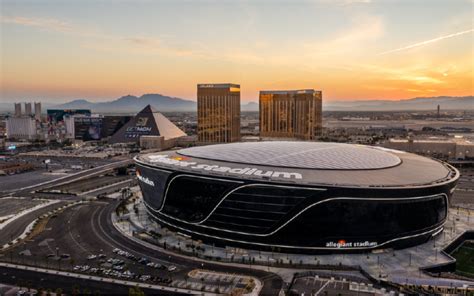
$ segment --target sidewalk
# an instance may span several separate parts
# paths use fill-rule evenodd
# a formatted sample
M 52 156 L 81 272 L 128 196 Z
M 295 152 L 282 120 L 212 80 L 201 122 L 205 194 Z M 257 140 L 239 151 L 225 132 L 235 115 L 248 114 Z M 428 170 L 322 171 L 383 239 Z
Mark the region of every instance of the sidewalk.
M 138 215 L 133 210 L 133 205 L 129 205 L 129 213 L 128 218 L 131 223 L 126 227 L 122 227 L 129 237 L 132 232 L 153 231 L 163 236 L 155 242 L 161 247 L 165 241 L 169 249 L 174 248 L 185 251 L 191 255 L 193 250 L 185 246 L 200 247 L 199 258 L 208 257 L 217 259 L 213 263 L 233 260 L 232 264 L 265 270 L 272 271 L 286 279 L 291 278 L 290 271 L 302 271 L 296 267 L 300 264 L 309 264 L 316 268 L 321 265 L 338 266 L 347 266 L 360 267 L 369 273 L 372 277 L 377 278 L 383 276 L 385 280 L 401 284 L 406 284 L 406 277 L 414 282 L 432 282 L 433 278 L 421 272 L 420 268 L 436 264 L 449 262 L 453 260 L 440 251 L 465 230 L 474 229 L 474 215 L 469 211 L 458 210 L 457 208 L 449 208 L 448 219 L 444 226 L 444 230 L 432 240 L 424 244 L 418 246 L 400 250 L 389 249 L 376 251 L 368 254 L 343 254 L 321 255 L 288 254 L 273 252 L 267 252 L 251 250 L 238 250 L 230 248 L 226 249 L 203 244 L 178 233 L 171 232 L 148 219 L 144 205 L 138 200 Z M 466 281 L 448 279 L 450 283 L 459 286 L 473 283 Z M 278 261 L 292 265 L 287 268 L 268 266 L 273 265 Z M 157 247 L 147 242 L 149 246 Z

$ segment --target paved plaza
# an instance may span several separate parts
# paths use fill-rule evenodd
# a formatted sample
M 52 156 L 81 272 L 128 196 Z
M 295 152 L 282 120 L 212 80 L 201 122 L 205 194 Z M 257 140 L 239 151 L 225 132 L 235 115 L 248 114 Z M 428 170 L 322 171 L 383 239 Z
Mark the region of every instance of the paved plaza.
M 277 273 L 286 281 L 290 281 L 295 271 L 302 271 L 297 265 L 313 265 L 316 270 L 318 265 L 337 265 L 360 267 L 375 278 L 401 284 L 419 284 L 448 286 L 452 285 L 461 287 L 466 284 L 472 285 L 474 282 L 439 278 L 434 278 L 422 272 L 420 268 L 450 262 L 452 259 L 444 254 L 441 250 L 466 230 L 474 230 L 474 210 L 450 208 L 447 221 L 442 232 L 429 241 L 419 246 L 398 250 L 388 249 L 375 251 L 363 254 L 339 254 L 317 255 L 289 254 L 227 248 L 226 249 L 203 244 L 198 241 L 193 241 L 188 238 L 161 227 L 147 217 L 144 206 L 139 197 L 134 203 L 128 205 L 130 215 L 126 218 L 132 223 L 124 222 L 119 223 L 124 231 L 144 232 L 143 230 L 159 233 L 161 237 L 154 241 L 160 245 L 166 242 L 168 248 L 174 248 L 191 254 L 192 250 L 199 246 L 199 257 L 212 257 L 219 260 L 229 262 L 232 257 L 232 262 L 245 264 L 249 267 L 268 270 Z M 287 263 L 288 268 L 275 267 L 270 265 L 277 262 Z M 135 215 L 134 206 L 138 210 Z

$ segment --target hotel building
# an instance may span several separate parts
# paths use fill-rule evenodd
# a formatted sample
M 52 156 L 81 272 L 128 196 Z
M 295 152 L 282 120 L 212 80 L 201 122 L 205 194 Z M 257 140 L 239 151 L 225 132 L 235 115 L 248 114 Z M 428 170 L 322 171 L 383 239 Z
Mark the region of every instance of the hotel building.
M 197 84 L 197 91 L 198 113 L 198 141 L 206 143 L 223 143 L 240 141 L 240 85 L 227 83 L 229 84 Z
M 260 117 L 260 137 L 293 138 L 305 140 L 314 140 L 321 134 L 322 124 L 322 92 L 311 89 L 304 90 L 266 91 L 260 91 L 259 101 Z

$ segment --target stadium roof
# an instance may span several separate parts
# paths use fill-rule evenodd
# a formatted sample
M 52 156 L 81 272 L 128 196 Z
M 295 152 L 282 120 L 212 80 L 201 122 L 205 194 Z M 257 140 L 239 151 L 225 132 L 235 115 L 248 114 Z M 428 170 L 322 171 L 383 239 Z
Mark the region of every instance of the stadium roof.
M 391 167 L 401 164 L 401 160 L 396 154 L 390 153 L 368 146 L 333 143 L 311 142 L 279 142 L 248 142 L 195 147 L 179 150 L 179 154 L 192 157 L 249 164 L 253 164 L 282 167 L 317 169 L 340 169 L 344 170 L 359 169 L 377 169 Z
M 247 180 L 308 185 L 318 185 L 356 187 L 421 187 L 439 185 L 446 182 L 450 182 L 459 177 L 459 172 L 447 164 L 428 158 L 405 152 L 378 147 L 337 143 L 272 141 L 270 142 L 247 142 L 202 146 L 158 153 L 140 155 L 135 159 L 139 162 L 163 169 L 210 176 L 233 178 Z

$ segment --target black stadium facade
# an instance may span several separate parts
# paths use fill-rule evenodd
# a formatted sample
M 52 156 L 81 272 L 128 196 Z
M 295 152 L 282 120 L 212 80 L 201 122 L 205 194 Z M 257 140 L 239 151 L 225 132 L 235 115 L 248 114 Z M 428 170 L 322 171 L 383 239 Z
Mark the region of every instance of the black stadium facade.
M 289 252 L 362 251 L 378 248 L 401 248 L 419 244 L 440 233 L 446 220 L 449 200 L 460 173 L 449 165 L 435 160 L 399 151 L 361 145 L 309 142 L 275 142 L 271 141 L 212 145 L 136 156 L 137 174 L 148 214 L 160 224 L 172 230 L 215 245 Z

